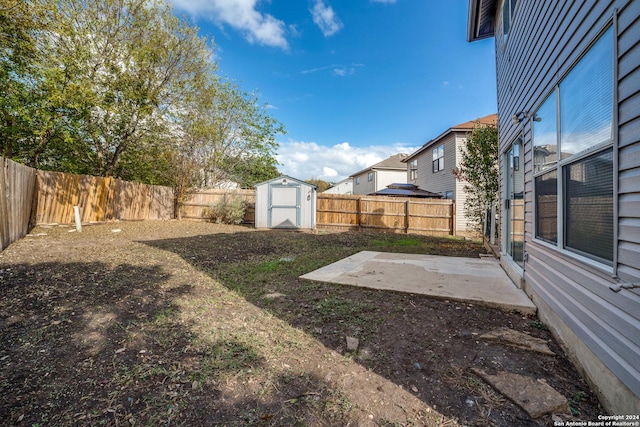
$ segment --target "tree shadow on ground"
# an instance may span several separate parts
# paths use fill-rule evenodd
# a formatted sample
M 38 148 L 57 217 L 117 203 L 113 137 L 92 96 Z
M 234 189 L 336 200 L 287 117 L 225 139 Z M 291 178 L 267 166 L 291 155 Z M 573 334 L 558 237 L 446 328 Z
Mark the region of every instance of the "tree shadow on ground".
M 351 421 L 348 411 L 332 410 L 341 404 L 341 396 L 325 381 L 306 372 L 286 372 L 271 376 L 267 385 L 251 382 L 251 371 L 265 369 L 265 360 L 250 344 L 232 334 L 221 334 L 209 339 L 198 337 L 191 322 L 182 319 L 179 301 L 194 292 L 194 287 L 174 278 L 162 265 L 138 266 L 123 264 L 113 267 L 101 262 L 47 262 L 31 264 L 0 264 L 0 360 L 0 418 L 13 425 L 203 425 L 327 425 L 348 425 Z
M 493 371 L 497 369 L 543 379 L 566 395 L 575 411 L 587 420 L 596 416 L 597 402 L 553 340 L 550 333 L 528 316 L 449 301 L 436 300 L 421 296 L 302 281 L 299 276 L 362 250 L 375 250 L 463 256 L 477 256 L 480 248 L 455 239 L 380 235 L 375 237 L 361 233 L 321 235 L 279 231 L 251 233 L 217 234 L 188 238 L 147 241 L 150 246 L 175 253 L 194 266 L 256 306 L 320 341 L 325 346 L 338 352 L 407 390 L 440 413 L 470 424 L 535 425 L 548 419 L 532 420 L 527 414 L 495 392 L 471 372 L 471 367 Z M 558 356 L 546 356 L 498 345 L 488 345 L 478 339 L 478 335 L 505 326 L 548 340 Z M 360 346 L 356 352 L 346 351 L 346 336 L 359 338 Z

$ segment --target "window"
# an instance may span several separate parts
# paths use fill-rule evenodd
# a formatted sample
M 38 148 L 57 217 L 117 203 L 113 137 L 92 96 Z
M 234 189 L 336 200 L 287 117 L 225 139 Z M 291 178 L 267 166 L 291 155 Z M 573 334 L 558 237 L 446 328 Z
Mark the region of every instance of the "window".
M 356 177 L 356 185 L 359 185 L 360 183 L 360 177 Z
M 557 171 L 555 169 L 547 173 L 534 177 L 534 183 L 536 191 L 536 210 L 535 217 L 536 237 L 548 242 L 557 244 L 557 235 L 558 231 L 557 222 Z
M 533 119 L 535 215 L 535 234 L 536 238 L 605 264 L 612 265 L 614 248 L 613 155 L 613 108 L 614 104 L 613 81 L 613 28 L 609 27 L 556 87 L 536 112 Z
M 434 173 L 439 171 L 444 170 L 444 145 L 442 144 L 437 147 L 433 149 L 433 171 Z
M 453 200 L 453 196 L 454 192 L 452 191 L 446 191 L 445 194 L 445 199 L 452 200 Z
M 535 114 L 533 119 L 534 135 L 534 173 L 540 172 L 555 166 L 558 160 L 557 126 L 556 101 L 556 94 L 554 91 L 544 102 Z
M 565 244 L 568 249 L 589 256 L 608 261 L 612 261 L 613 251 L 613 150 L 610 148 L 601 152 L 569 164 L 563 168 L 565 191 L 564 201 L 565 205 Z
M 503 0 L 502 5 L 500 9 L 500 17 L 498 20 L 498 33 L 501 33 L 503 42 L 506 42 L 511 26 L 517 2 L 517 0 Z
M 369 172 L 367 177 L 368 179 L 368 181 L 373 181 L 373 172 Z
M 417 178 L 417 159 L 415 159 L 410 162 L 409 172 L 410 171 L 409 176 L 410 174 L 409 179 L 412 180 L 416 180 Z

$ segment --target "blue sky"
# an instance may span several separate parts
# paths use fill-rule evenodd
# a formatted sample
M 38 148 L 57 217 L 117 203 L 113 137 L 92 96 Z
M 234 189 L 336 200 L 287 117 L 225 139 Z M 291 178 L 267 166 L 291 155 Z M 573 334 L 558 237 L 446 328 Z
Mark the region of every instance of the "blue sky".
M 235 81 L 246 91 L 258 91 L 262 102 L 269 103 L 271 115 L 285 125 L 287 135 L 277 135 L 279 171 L 299 179 L 317 178 L 336 182 L 389 156 L 401 152 L 410 153 L 451 126 L 496 112 L 495 63 L 493 39 L 470 43 L 466 42 L 467 0 L 265 0 L 171 0 L 177 14 L 187 14 L 200 29 L 202 34 L 214 40 L 219 72 Z

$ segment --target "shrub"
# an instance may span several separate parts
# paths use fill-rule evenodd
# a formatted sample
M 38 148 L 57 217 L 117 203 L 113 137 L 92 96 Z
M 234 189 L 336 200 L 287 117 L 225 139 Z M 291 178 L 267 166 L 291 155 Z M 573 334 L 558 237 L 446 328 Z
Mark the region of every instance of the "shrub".
M 208 217 L 212 222 L 220 224 L 239 224 L 243 221 L 248 202 L 238 194 L 228 194 L 224 194 L 223 198 L 211 206 L 209 208 Z

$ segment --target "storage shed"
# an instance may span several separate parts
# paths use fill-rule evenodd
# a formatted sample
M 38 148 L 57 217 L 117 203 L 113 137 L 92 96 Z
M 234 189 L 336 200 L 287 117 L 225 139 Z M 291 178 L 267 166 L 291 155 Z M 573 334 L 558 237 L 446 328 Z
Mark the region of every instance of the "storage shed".
M 316 224 L 316 186 L 284 175 L 277 178 L 257 184 L 255 186 L 255 224 L 257 228 L 314 229 Z

